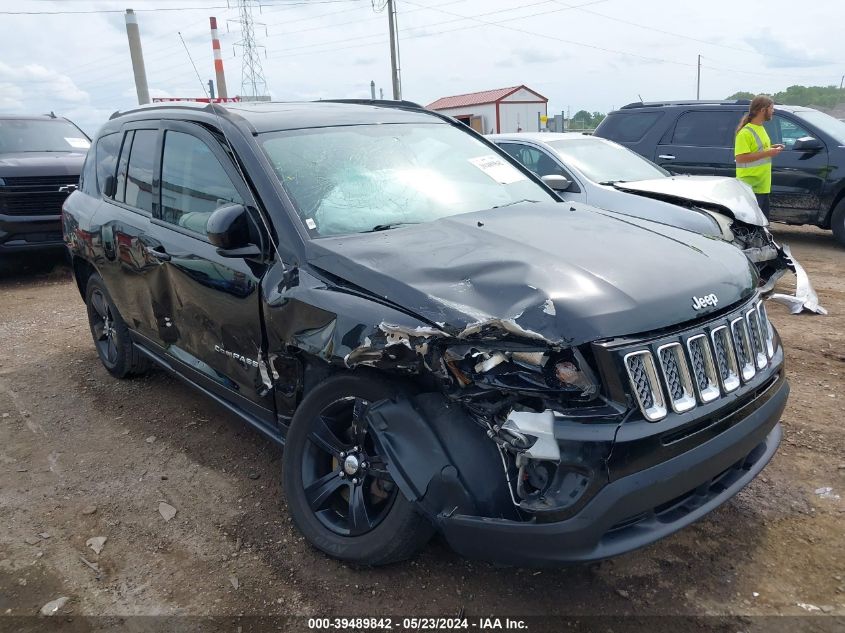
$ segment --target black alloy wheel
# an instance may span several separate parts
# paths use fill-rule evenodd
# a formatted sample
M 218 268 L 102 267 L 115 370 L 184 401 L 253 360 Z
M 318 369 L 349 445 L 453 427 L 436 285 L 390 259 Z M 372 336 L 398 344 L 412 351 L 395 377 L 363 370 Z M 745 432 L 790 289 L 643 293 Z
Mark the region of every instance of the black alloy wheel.
M 284 485 L 289 512 L 295 524 L 312 545 L 335 558 L 363 565 L 383 565 L 410 557 L 426 544 L 434 532 L 434 527 L 404 495 L 393 477 L 384 451 L 366 423 L 366 411 L 369 404 L 395 396 L 400 388 L 387 377 L 371 372 L 358 371 L 335 375 L 310 390 L 296 411 L 287 434 L 284 452 Z
M 149 369 L 149 361 L 133 346 L 128 328 L 115 306 L 100 275 L 94 273 L 88 279 L 85 288 L 86 304 L 90 328 L 98 355 L 105 368 L 113 375 L 120 378 L 135 374 L 140 374 Z
M 118 352 L 116 338 L 116 333 L 114 328 L 115 320 L 109 304 L 100 288 L 94 288 L 90 296 L 93 313 L 90 317 L 92 333 L 99 354 L 109 365 L 114 365 L 118 359 Z
M 394 501 L 397 493 L 396 485 L 388 472 L 386 462 L 374 436 L 369 434 L 362 416 L 368 402 L 359 397 L 347 397 L 330 403 L 322 409 L 313 423 L 302 461 L 302 484 L 310 509 L 326 528 L 339 535 L 358 536 L 368 533 L 383 521 Z

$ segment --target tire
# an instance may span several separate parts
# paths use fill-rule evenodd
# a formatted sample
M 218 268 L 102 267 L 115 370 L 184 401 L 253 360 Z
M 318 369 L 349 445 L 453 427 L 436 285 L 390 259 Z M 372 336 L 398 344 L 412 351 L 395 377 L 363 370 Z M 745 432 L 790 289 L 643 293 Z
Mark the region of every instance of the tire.
M 87 282 L 85 295 L 89 324 L 97 352 L 104 367 L 113 375 L 119 378 L 142 374 L 149 369 L 149 362 L 132 344 L 128 328 L 113 303 L 102 279 L 98 274 L 92 273 Z
M 845 199 L 843 199 L 835 207 L 831 215 L 831 227 L 835 238 L 839 243 L 840 245 L 845 246 Z
M 290 516 L 297 527 L 314 547 L 335 558 L 360 565 L 375 566 L 388 564 L 411 557 L 429 541 L 435 529 L 404 496 L 390 477 L 374 436 L 368 433 L 364 424 L 359 424 L 360 414 L 366 403 L 381 400 L 394 394 L 398 386 L 372 374 L 353 373 L 333 376 L 315 387 L 305 398 L 294 415 L 286 440 L 283 462 L 284 485 Z

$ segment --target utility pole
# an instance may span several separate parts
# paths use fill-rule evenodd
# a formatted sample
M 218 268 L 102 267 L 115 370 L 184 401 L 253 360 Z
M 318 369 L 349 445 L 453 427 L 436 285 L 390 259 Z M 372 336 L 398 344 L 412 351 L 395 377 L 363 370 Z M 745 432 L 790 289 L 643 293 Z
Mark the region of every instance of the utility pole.
M 137 17 L 132 9 L 126 9 L 125 20 L 131 59 L 139 105 L 150 103 L 150 98 L 146 75 Z
M 700 87 L 701 65 L 701 56 L 699 53 L 698 57 L 697 70 L 697 81 L 696 96 L 696 100 L 700 100 Z
M 840 82 L 840 90 L 844 89 L 843 88 L 843 82 L 845 82 L 845 75 L 843 75 Z
M 209 91 L 209 95 L 212 100 L 215 99 L 215 95 L 214 82 L 213 80 L 209 79 L 207 83 L 208 83 Z
M 392 78 L 393 100 L 402 100 L 401 91 L 400 70 L 398 66 L 398 47 L 396 39 L 396 29 L 395 0 L 387 0 L 387 5 L 389 21 L 389 28 Z

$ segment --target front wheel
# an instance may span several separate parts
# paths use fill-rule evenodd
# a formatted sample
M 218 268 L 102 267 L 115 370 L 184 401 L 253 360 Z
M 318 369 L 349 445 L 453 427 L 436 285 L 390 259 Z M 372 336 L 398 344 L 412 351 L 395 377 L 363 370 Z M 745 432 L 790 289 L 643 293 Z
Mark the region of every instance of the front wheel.
M 401 493 L 392 478 L 382 449 L 374 435 L 370 433 L 363 415 L 368 404 L 390 397 L 396 390 L 389 382 L 378 380 L 373 375 L 345 374 L 330 378 L 312 390 L 303 401 L 292 420 L 284 451 L 284 482 L 289 512 L 295 524 L 311 544 L 333 557 L 362 565 L 383 565 L 410 557 L 424 546 L 434 532 L 434 528 Z

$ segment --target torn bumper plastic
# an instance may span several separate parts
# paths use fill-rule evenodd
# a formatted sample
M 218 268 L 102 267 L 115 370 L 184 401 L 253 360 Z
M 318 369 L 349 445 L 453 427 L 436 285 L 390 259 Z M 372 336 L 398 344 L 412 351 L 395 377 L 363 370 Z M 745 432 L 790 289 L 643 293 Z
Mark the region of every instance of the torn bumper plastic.
M 461 555 L 506 564 L 540 566 L 595 560 L 610 557 L 647 545 L 692 523 L 731 498 L 760 472 L 776 451 L 782 434 L 779 422 L 790 389 L 782 375 L 762 395 L 729 416 L 730 427 L 692 449 L 645 469 L 614 479 L 603 487 L 575 514 L 565 520 L 543 523 L 456 514 L 440 517 L 439 523 L 449 544 Z
M 772 294 L 769 299 L 782 303 L 788 306 L 792 314 L 798 314 L 807 311 L 822 315 L 828 314 L 827 310 L 819 305 L 818 297 L 805 270 L 792 255 L 788 245 L 783 245 L 781 249 L 787 267 L 795 273 L 796 279 L 796 290 L 794 295 L 789 295 L 778 293 Z M 773 289 L 775 280 L 767 283 L 762 292 L 769 292 Z

